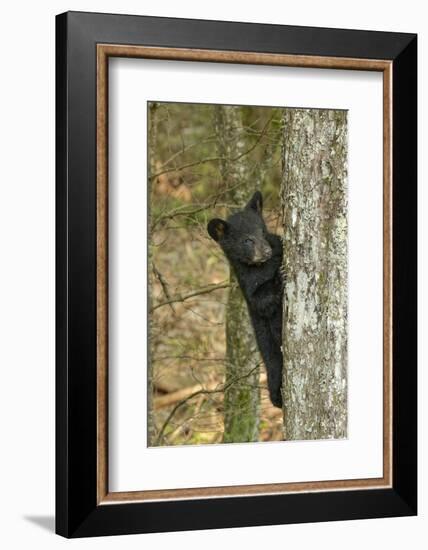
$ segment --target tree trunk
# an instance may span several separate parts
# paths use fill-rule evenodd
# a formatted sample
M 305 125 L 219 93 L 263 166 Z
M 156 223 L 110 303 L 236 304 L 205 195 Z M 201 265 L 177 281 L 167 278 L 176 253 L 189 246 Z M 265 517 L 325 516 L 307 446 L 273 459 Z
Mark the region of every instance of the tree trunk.
M 343 111 L 304 109 L 285 109 L 283 116 L 283 177 L 281 193 L 283 212 L 284 238 L 284 275 L 285 279 L 283 335 L 284 370 L 283 374 L 284 428 L 285 440 L 296 440 L 345 438 L 347 434 L 347 113 Z
M 258 365 L 260 360 L 246 304 L 233 272 L 230 272 L 230 287 L 226 309 L 226 361 L 225 384 L 235 381 L 225 392 L 224 401 L 224 434 L 223 439 L 224 443 L 257 441 L 259 432 L 259 414 L 260 398 Z M 214 106 L 214 119 L 217 138 L 218 154 L 224 159 L 219 163 L 223 182 L 227 189 L 226 200 L 241 209 L 245 204 L 256 186 L 249 176 L 247 158 L 238 158 L 246 149 L 245 139 L 241 129 L 242 125 L 241 117 L 238 109 L 228 106 Z

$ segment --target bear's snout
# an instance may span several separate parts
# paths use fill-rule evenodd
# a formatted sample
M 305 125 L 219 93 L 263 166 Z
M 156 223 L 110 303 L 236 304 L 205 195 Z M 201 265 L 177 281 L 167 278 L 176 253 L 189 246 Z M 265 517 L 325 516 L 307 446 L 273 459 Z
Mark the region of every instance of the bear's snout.
M 265 243 L 261 243 L 259 242 L 255 244 L 254 252 L 253 261 L 254 264 L 258 264 L 263 263 L 269 260 L 272 256 L 272 250 L 270 246 L 267 242 Z

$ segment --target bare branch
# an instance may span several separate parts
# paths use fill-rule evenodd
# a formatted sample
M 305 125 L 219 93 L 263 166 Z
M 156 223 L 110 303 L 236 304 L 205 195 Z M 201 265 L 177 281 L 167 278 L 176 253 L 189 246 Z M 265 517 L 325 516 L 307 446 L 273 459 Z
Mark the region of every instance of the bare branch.
M 273 115 L 267 122 L 264 127 L 257 139 L 255 143 L 248 149 L 237 156 L 231 159 L 221 156 L 210 157 L 196 161 L 185 164 L 181 166 L 162 170 L 150 176 L 152 180 L 164 174 L 173 172 L 177 172 L 182 171 L 189 168 L 210 162 L 226 161 L 231 162 L 235 162 L 239 160 L 245 156 L 249 154 L 255 149 L 262 139 L 267 132 L 267 130 L 273 118 Z
M 156 227 L 161 221 L 174 218 L 177 216 L 190 216 L 210 208 L 223 207 L 230 209 L 236 207 L 236 204 L 222 203 L 218 202 L 219 198 L 229 194 L 233 191 L 246 184 L 248 182 L 240 182 L 230 186 L 226 189 L 222 190 L 208 198 L 208 202 L 202 203 L 198 205 L 192 210 L 185 210 L 188 206 L 188 204 L 181 205 L 165 213 L 165 211 L 158 215 L 151 225 L 151 232 L 154 233 Z
M 173 154 L 170 158 L 165 161 L 161 166 L 162 170 L 165 167 L 182 154 L 183 154 L 193 148 L 199 146 L 203 144 L 209 143 L 213 141 L 215 137 L 214 133 L 213 135 L 209 136 L 205 139 L 188 145 L 186 146 L 183 145 L 182 149 L 181 149 Z
M 174 407 L 163 424 L 159 432 L 156 441 L 154 446 L 159 446 L 166 428 L 177 411 L 177 410 L 191 399 L 199 395 L 209 395 L 217 393 L 224 393 L 227 389 L 240 380 L 249 377 L 255 370 L 259 368 L 259 362 L 255 367 L 248 372 L 241 376 L 234 378 L 230 382 L 219 387 L 211 390 L 202 388 L 193 392 L 184 399 L 178 403 Z
M 211 392 L 216 393 L 219 391 L 217 382 L 212 382 L 204 385 L 202 384 L 198 384 L 168 393 L 168 394 L 159 396 L 154 399 L 154 409 L 161 409 L 169 406 L 188 397 L 198 395 L 203 393 L 202 390 L 205 392 Z M 259 382 L 260 384 L 259 389 L 266 389 L 266 385 L 267 377 L 265 373 L 261 373 Z
M 164 174 L 182 171 L 188 168 L 210 162 L 214 162 L 222 160 L 224 158 L 216 156 L 217 157 L 209 157 L 185 164 L 179 167 L 170 168 L 168 169 L 162 170 L 152 175 L 150 179 L 154 179 Z
M 157 268 L 154 262 L 152 260 L 152 268 L 155 275 L 159 281 L 161 285 L 166 298 L 170 301 L 171 297 L 168 287 L 169 286 L 167 282 L 160 271 Z M 173 313 L 175 314 L 175 310 L 173 305 L 174 304 L 170 303 L 170 307 Z
M 209 293 L 213 291 L 230 287 L 230 283 L 228 281 L 224 281 L 216 284 L 207 285 L 206 287 L 202 287 L 187 294 L 178 294 L 165 301 L 156 304 L 150 309 L 150 313 L 151 313 L 160 307 L 170 304 L 178 302 L 183 302 L 193 297 Z

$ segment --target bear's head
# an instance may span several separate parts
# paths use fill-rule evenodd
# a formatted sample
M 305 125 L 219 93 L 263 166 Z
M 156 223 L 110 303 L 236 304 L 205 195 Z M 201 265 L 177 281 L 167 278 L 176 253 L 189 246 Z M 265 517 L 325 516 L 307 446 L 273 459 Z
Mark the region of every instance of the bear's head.
M 266 238 L 267 230 L 262 214 L 262 194 L 258 191 L 256 191 L 244 209 L 228 217 L 226 221 L 218 218 L 210 220 L 207 227 L 208 233 L 221 247 L 231 263 L 239 262 L 243 264 L 255 266 L 262 264 L 271 258 L 272 254 L 272 250 Z

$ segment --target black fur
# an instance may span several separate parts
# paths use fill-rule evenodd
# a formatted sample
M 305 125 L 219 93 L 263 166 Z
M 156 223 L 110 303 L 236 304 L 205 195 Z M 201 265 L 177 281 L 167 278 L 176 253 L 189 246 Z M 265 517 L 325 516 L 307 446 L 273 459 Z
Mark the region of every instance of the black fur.
M 235 273 L 247 303 L 258 346 L 266 367 L 270 397 L 273 404 L 277 407 L 282 407 L 282 397 L 281 392 L 283 359 L 281 347 L 282 337 L 282 303 L 283 287 L 281 274 L 282 252 L 282 242 L 279 236 L 268 232 L 262 214 L 262 196 L 260 192 L 256 192 L 244 209 L 230 216 L 227 220 L 213 219 L 208 223 L 208 233 L 221 246 Z

